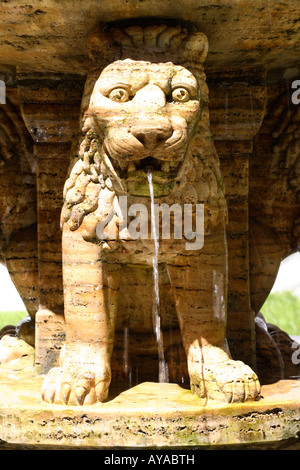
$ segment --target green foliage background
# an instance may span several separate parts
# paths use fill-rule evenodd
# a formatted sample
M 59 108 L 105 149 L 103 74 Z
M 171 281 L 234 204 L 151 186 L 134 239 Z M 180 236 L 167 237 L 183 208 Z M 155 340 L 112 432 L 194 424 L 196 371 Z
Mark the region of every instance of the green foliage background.
M 300 334 L 300 298 L 295 295 L 289 290 L 281 292 L 277 292 L 270 294 L 262 308 L 261 311 L 264 316 L 266 321 L 274 324 L 289 334 L 299 336 Z
M 5 312 L 0 312 L 0 328 L 1 330 L 4 326 L 11 325 L 16 325 L 19 321 L 27 316 L 27 312 L 25 311 L 3 311 Z

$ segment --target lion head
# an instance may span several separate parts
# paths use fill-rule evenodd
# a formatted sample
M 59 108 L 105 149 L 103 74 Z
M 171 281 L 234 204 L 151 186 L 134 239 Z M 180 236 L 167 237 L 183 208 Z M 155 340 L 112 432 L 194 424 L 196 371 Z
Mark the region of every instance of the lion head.
M 167 195 L 173 189 L 180 165 L 184 161 L 191 135 L 195 130 L 200 114 L 200 90 L 196 79 L 192 73 L 185 68 L 171 63 L 154 63 L 127 59 L 114 62 L 104 69 L 94 87 L 90 100 L 88 112 L 94 122 L 94 126 L 103 134 L 102 153 L 110 159 L 111 163 L 122 182 L 124 190 L 130 194 L 141 196 L 148 194 L 147 173 L 147 168 L 151 168 L 153 172 L 153 181 L 157 196 Z
M 208 111 L 208 92 L 202 65 L 207 53 L 207 38 L 201 33 L 189 31 L 186 27 L 161 25 L 115 28 L 93 35 L 89 43 L 90 54 L 95 63 L 87 79 L 82 104 L 82 125 L 79 145 L 69 177 L 65 185 L 62 223 L 68 222 L 71 230 L 77 230 L 85 216 L 98 211 L 98 219 L 106 216 L 105 208 L 113 205 L 116 194 L 124 194 L 136 197 L 150 196 L 146 172 L 151 168 L 155 198 L 179 199 L 183 202 L 210 202 L 207 207 L 215 210 L 223 196 L 218 160 L 210 134 Z

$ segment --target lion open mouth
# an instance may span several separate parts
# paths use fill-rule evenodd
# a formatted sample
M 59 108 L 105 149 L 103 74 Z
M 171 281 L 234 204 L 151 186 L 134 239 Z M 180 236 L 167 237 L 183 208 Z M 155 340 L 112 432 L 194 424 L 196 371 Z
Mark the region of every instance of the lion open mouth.
M 142 196 L 149 196 L 149 190 L 147 174 L 151 170 L 153 177 L 154 194 L 158 197 L 170 194 L 174 186 L 175 181 L 178 175 L 179 168 L 183 161 L 175 161 L 163 160 L 149 156 L 135 160 L 131 160 L 127 159 L 122 161 L 108 157 L 113 166 L 115 171 L 124 184 L 126 189 L 130 194 Z
M 155 197 L 164 196 L 170 194 L 178 177 L 179 172 L 184 159 L 184 153 L 178 151 L 178 149 L 170 151 L 168 155 L 164 154 L 164 158 L 160 158 L 160 150 L 156 147 L 148 156 L 144 148 L 140 155 L 137 151 L 130 153 L 128 151 L 126 157 L 124 154 L 124 149 L 114 145 L 114 141 L 111 140 L 104 143 L 104 155 L 106 155 L 106 164 L 113 173 L 115 173 L 125 191 L 132 195 L 149 196 L 148 176 L 149 168 L 151 171 Z
M 158 171 L 165 173 L 172 173 L 176 175 L 179 164 L 178 162 L 173 162 L 159 159 L 149 156 L 142 159 L 129 162 L 127 169 L 127 175 L 136 171 L 143 171 L 148 172 L 146 171 L 151 170 L 154 172 Z

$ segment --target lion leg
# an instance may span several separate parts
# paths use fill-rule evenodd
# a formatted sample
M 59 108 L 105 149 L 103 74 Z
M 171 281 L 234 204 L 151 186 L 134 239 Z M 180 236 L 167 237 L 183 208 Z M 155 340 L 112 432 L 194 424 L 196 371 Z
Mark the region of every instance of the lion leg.
M 209 266 L 212 258 L 207 252 L 197 258 L 191 256 L 184 266 L 167 266 L 168 273 L 175 297 L 175 301 L 181 332 L 183 344 L 186 351 L 191 388 L 192 392 L 199 396 L 227 402 L 241 402 L 254 399 L 259 395 L 260 386 L 256 374 L 246 365 L 240 361 L 232 361 L 226 339 L 225 280 L 225 268 L 221 265 L 217 265 L 215 260 L 214 266 Z
M 111 377 L 110 362 L 113 348 L 118 301 L 119 281 L 120 277 L 118 266 L 101 261 L 100 247 L 83 239 L 78 228 L 77 232 L 72 232 L 66 227 L 63 234 L 63 263 L 66 336 L 66 341 L 61 361 L 61 367 L 52 368 L 44 380 L 42 391 L 43 400 L 49 402 L 77 404 L 101 402 L 107 398 Z

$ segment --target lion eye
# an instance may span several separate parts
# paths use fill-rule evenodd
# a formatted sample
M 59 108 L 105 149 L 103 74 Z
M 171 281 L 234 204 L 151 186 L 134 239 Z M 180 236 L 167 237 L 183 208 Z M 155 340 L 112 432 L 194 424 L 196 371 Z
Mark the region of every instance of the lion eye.
M 127 101 L 129 98 L 129 91 L 123 88 L 114 88 L 109 94 L 109 99 L 113 100 L 113 101 L 121 103 Z
M 190 99 L 190 95 L 187 89 L 182 87 L 177 87 L 179 88 L 175 88 L 172 93 L 172 97 L 173 101 L 180 102 L 185 102 L 189 100 Z

